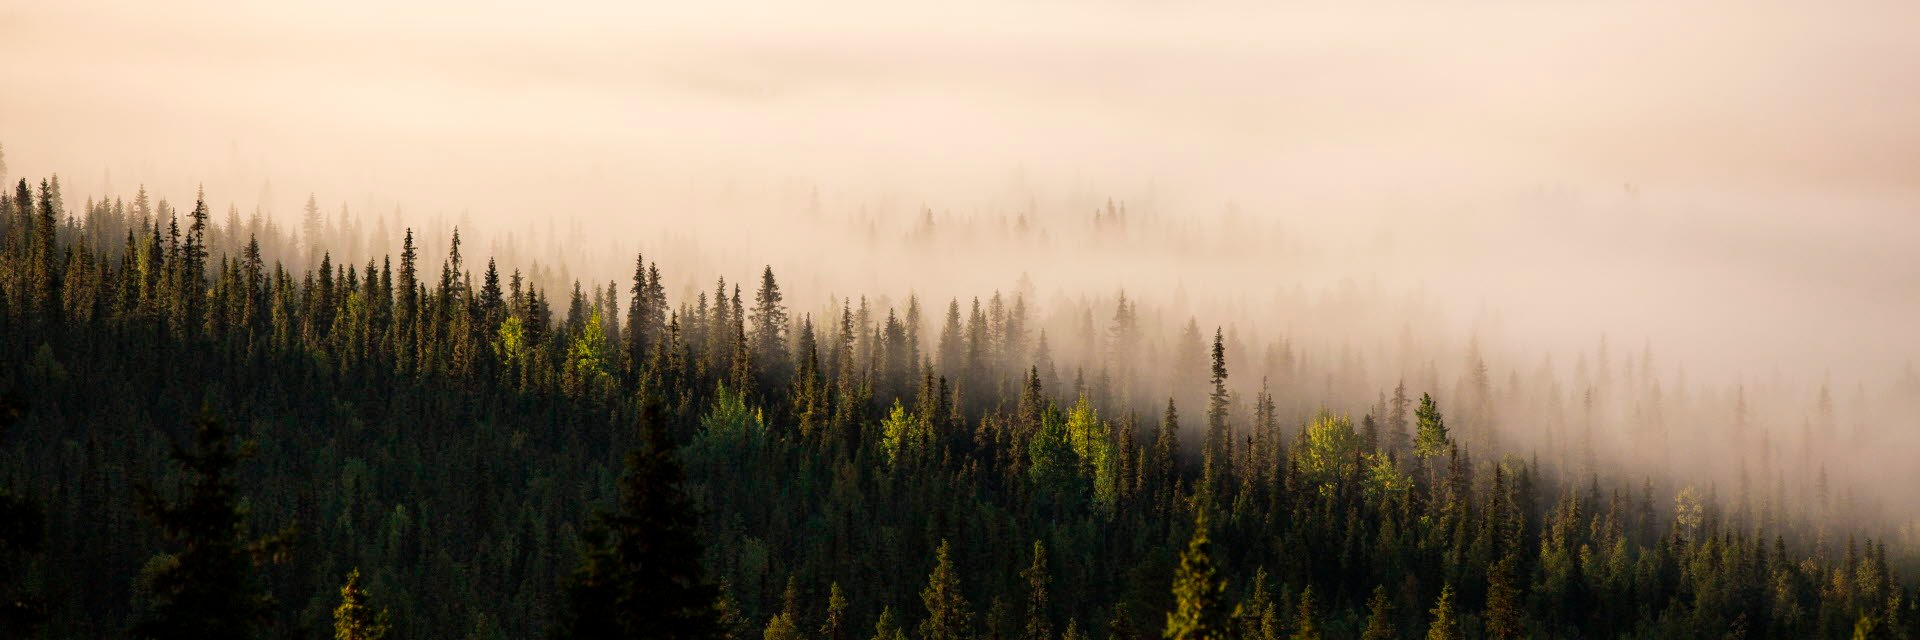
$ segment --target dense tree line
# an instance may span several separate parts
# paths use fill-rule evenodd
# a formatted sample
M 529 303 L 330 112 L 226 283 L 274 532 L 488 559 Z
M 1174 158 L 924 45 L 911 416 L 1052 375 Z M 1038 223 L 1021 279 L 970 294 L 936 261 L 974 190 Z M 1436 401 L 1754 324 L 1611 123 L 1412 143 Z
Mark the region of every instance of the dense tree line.
M 1920 628 L 1903 545 L 1785 512 L 1725 507 L 1712 488 L 1655 493 L 1653 484 L 1505 453 L 1479 419 L 1454 428 L 1434 397 L 1401 386 L 1364 405 L 1289 417 L 1266 386 L 1245 403 L 1230 391 L 1229 338 L 1188 325 L 1176 360 L 1191 389 L 1165 389 L 1149 414 L 1111 390 L 1138 388 L 1132 370 L 1063 371 L 1021 299 L 947 303 L 937 335 L 923 336 L 920 301 L 889 310 L 845 300 L 829 315 L 790 312 L 771 267 L 748 290 L 722 279 L 692 299 L 669 301 L 659 267 L 637 256 L 630 283 L 573 283 L 563 302 L 519 272 L 465 261 L 457 230 L 440 265 L 423 264 L 411 230 L 398 256 L 337 265 L 322 246 L 292 271 L 240 223 L 213 224 L 203 196 L 183 215 L 160 203 L 88 203 L 82 221 L 68 218 L 56 181 L 20 183 L 0 199 L 0 388 L 6 390 L 0 624 L 49 637 L 512 637 L 1017 638 L 1912 637 Z M 1109 328 L 1066 340 L 1137 341 L 1124 297 Z

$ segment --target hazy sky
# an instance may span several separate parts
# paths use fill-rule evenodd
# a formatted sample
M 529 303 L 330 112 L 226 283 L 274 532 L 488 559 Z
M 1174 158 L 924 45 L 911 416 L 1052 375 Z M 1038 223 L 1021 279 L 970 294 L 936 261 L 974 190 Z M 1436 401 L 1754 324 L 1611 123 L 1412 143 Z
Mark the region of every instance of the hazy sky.
M 656 242 L 661 228 L 742 237 L 734 275 L 763 262 L 832 274 L 840 289 L 903 286 L 872 275 L 874 254 L 781 247 L 791 237 L 835 237 L 843 228 L 794 219 L 794 204 L 817 187 L 835 222 L 860 214 L 905 225 L 923 205 L 958 215 L 1001 215 L 1035 205 L 1038 215 L 1078 215 L 1111 196 L 1167 223 L 1213 224 L 1226 211 L 1291 230 L 1296 242 L 1321 245 L 1311 268 L 1256 256 L 1202 272 L 1176 259 L 1153 265 L 1182 283 L 1208 277 L 1238 286 L 1346 276 L 1450 296 L 1467 322 L 1493 307 L 1517 339 L 1586 341 L 1603 331 L 1744 371 L 1779 363 L 1886 374 L 1919 351 L 1920 289 L 1920 5 L 1913 2 L 964 3 L 558 2 L 0 2 L 0 133 L 14 177 L 60 172 L 76 205 L 83 193 L 130 192 L 138 182 L 180 202 L 202 182 L 215 200 L 290 214 L 313 191 L 324 201 L 456 216 L 507 229 L 562 215 Z M 982 252 L 979 268 L 1001 283 L 1024 271 L 1059 284 L 1078 260 L 1081 286 L 1143 288 L 1133 272 L 1090 269 L 1076 256 Z

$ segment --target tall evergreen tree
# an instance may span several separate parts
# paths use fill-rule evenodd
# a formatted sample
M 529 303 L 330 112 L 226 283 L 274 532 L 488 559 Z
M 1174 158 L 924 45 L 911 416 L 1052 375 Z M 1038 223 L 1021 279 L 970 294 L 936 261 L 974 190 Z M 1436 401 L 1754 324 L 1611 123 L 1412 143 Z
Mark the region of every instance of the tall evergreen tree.
M 820 640 L 851 640 L 848 617 L 848 602 L 839 583 L 835 582 L 830 584 L 827 608 L 819 634 Z
M 1040 540 L 1035 540 L 1032 547 L 1032 557 L 1029 567 L 1021 573 L 1028 586 L 1028 606 L 1026 623 L 1021 637 L 1025 640 L 1053 640 L 1053 629 L 1051 619 L 1051 607 L 1048 595 L 1048 588 L 1051 581 L 1045 545 Z
M 568 581 L 564 613 L 551 632 L 555 638 L 620 638 L 697 639 L 721 637 L 721 625 L 716 604 L 720 592 L 706 581 L 699 561 L 702 547 L 697 534 L 698 516 L 683 490 L 683 474 L 676 452 L 659 419 L 655 402 L 646 402 L 640 427 L 646 446 L 626 454 L 626 471 L 620 481 L 619 509 L 611 514 L 599 514 L 585 536 L 581 563 Z
M 784 384 L 784 372 L 789 363 L 785 334 L 788 322 L 788 316 L 782 302 L 783 298 L 770 266 L 764 269 L 760 288 L 755 295 L 755 305 L 752 313 L 753 333 L 753 360 L 758 366 L 761 383 L 776 387 Z
M 1173 584 L 1174 608 L 1167 615 L 1164 637 L 1173 640 L 1216 640 L 1228 637 L 1231 614 L 1225 593 L 1226 581 L 1219 573 L 1214 561 L 1205 508 L 1201 507 L 1196 516 L 1193 534 L 1185 551 L 1181 554 L 1178 573 Z
M 246 513 L 233 472 L 238 462 L 252 453 L 251 444 L 235 448 L 230 431 L 219 420 L 204 417 L 195 421 L 193 449 L 175 448 L 172 458 L 189 475 L 182 495 L 171 502 L 149 488 L 141 490 L 141 508 L 156 522 L 167 539 L 179 545 L 178 552 L 157 557 L 149 565 L 144 587 L 150 594 L 152 604 L 131 631 L 138 638 L 204 638 L 220 640 L 260 637 L 271 622 L 274 602 L 255 574 L 257 561 L 284 558 L 289 532 L 256 540 L 248 539 Z
M 875 632 L 871 640 L 906 640 L 906 636 L 891 607 L 883 609 L 875 624 Z
M 1222 331 L 1216 327 L 1216 334 L 1211 347 L 1210 390 L 1208 398 L 1206 443 L 1205 456 L 1220 465 L 1229 464 L 1232 458 L 1230 428 L 1228 424 L 1228 408 L 1229 398 L 1225 384 L 1228 377 Z
M 366 601 L 367 595 L 359 584 L 361 572 L 356 568 L 348 573 L 345 584 L 340 588 L 341 604 L 333 610 L 334 640 L 383 640 L 390 630 L 389 611 L 383 607 L 376 613 Z
M 1373 591 L 1367 605 L 1367 616 L 1365 625 L 1360 640 L 1393 640 L 1399 637 L 1394 624 L 1392 608 L 1385 585 L 1377 585 Z
M 1415 412 L 1416 422 L 1415 455 L 1424 458 L 1430 458 L 1446 454 L 1452 442 L 1442 415 L 1436 406 L 1430 394 L 1423 393 L 1418 407 Z
M 1449 584 L 1444 586 L 1431 612 L 1431 618 L 1425 638 L 1429 640 L 1464 640 L 1464 635 L 1455 614 L 1454 593 L 1453 587 Z
M 1310 584 L 1304 591 L 1299 602 L 1297 615 L 1290 640 L 1320 640 L 1322 636 L 1319 625 L 1313 588 Z
M 967 640 L 974 637 L 973 614 L 960 586 L 960 579 L 951 557 L 949 544 L 944 539 L 936 550 L 936 564 L 928 579 L 928 584 L 921 592 L 921 598 L 927 612 L 926 616 L 918 626 L 919 637 L 924 640 Z

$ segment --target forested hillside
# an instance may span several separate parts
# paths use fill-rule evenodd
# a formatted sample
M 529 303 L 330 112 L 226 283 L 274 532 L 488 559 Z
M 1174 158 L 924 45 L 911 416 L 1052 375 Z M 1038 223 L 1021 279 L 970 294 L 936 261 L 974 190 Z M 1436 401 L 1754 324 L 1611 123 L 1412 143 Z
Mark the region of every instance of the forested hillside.
M 693 274 L 712 289 L 670 300 L 664 266 L 635 255 L 630 281 L 544 285 L 515 266 L 464 251 L 455 230 L 441 262 L 426 263 L 412 230 L 396 229 L 403 251 L 340 263 L 260 219 L 213 222 L 205 195 L 179 210 L 140 194 L 69 208 L 56 181 L 20 182 L 0 197 L 0 475 L 0 585 L 6 637 L 528 638 L 533 637 L 928 638 L 1899 638 L 1920 636 L 1914 516 L 1828 480 L 1835 402 L 1823 386 L 1793 445 L 1750 423 L 1744 387 L 1689 398 L 1663 394 L 1649 352 L 1617 371 L 1604 352 L 1574 385 L 1515 368 L 1503 382 L 1471 348 L 1461 385 L 1444 385 L 1428 360 L 1388 374 L 1397 384 L 1361 390 L 1350 360 L 1294 358 L 1329 345 L 1235 345 L 1229 321 L 1184 317 L 1146 330 L 1138 304 L 1120 296 L 1072 331 L 1048 333 L 1025 294 L 983 291 L 972 301 L 785 300 L 773 267 L 756 274 Z M 1616 408 L 1636 449 L 1596 444 L 1595 414 Z M 1904 406 L 1920 395 L 1912 374 L 1860 405 Z M 1669 460 L 1668 439 L 1723 444 L 1718 457 Z M 1692 466 L 1739 478 L 1726 485 L 1666 469 Z

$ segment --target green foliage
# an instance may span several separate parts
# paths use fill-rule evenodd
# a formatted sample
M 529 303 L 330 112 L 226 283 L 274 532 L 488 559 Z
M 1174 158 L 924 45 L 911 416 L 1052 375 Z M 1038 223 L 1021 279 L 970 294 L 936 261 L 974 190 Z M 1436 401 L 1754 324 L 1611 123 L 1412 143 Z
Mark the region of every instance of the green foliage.
M 1349 417 L 1321 414 L 1307 425 L 1305 432 L 1306 445 L 1299 453 L 1298 467 L 1303 477 L 1316 484 L 1322 494 L 1329 494 L 1335 489 L 1335 485 L 1359 459 L 1358 454 L 1362 442 Z
M 345 584 L 340 589 L 341 602 L 333 611 L 334 640 L 382 640 L 387 636 L 390 626 L 388 609 L 383 608 L 376 614 L 366 602 L 367 596 L 359 584 L 360 574 L 359 569 L 353 569 L 347 575 Z
M 1067 424 L 1058 411 L 1049 406 L 1041 415 L 1039 429 L 1027 443 L 1028 473 L 1040 494 L 1053 497 L 1054 501 L 1066 501 L 1079 492 L 1082 476 L 1080 459 L 1074 448 Z
M 234 639 L 259 637 L 272 620 L 273 598 L 265 591 L 255 573 L 255 558 L 283 557 L 289 533 L 250 541 L 246 525 L 247 508 L 241 506 L 238 483 L 232 474 L 239 461 L 251 454 L 251 446 L 234 447 L 231 434 L 221 421 L 205 418 L 195 421 L 193 449 L 175 448 L 172 458 L 189 476 L 183 496 L 172 502 L 151 491 L 142 492 L 142 508 L 180 549 L 148 574 L 145 589 L 152 603 L 133 629 L 134 637 Z
M 906 636 L 903 630 L 895 618 L 892 607 L 884 608 L 876 621 L 874 634 L 871 640 L 905 640 Z
M 582 380 L 603 381 L 609 379 L 616 365 L 615 356 L 609 343 L 600 313 L 596 310 L 589 317 L 583 326 L 580 333 L 569 345 L 567 354 L 569 370 Z
M 1074 453 L 1092 484 L 1095 504 L 1104 510 L 1112 510 L 1116 505 L 1119 481 L 1114 442 L 1109 433 L 1108 425 L 1100 419 L 1086 395 L 1082 394 L 1070 411 L 1066 423 L 1066 436 Z
M 1028 568 L 1022 572 L 1022 577 L 1026 583 L 1028 591 L 1028 602 L 1025 626 L 1021 635 L 1022 640 L 1051 640 L 1053 636 L 1052 615 L 1048 589 L 1051 580 L 1045 545 L 1036 539 L 1033 543 L 1031 561 Z
M 730 389 L 723 384 L 718 386 L 709 410 L 700 420 L 701 430 L 691 448 L 716 456 L 738 456 L 766 445 L 768 431 L 762 410 L 748 405 L 744 393 Z
M 1167 615 L 1163 637 L 1175 640 L 1211 640 L 1228 638 L 1229 622 L 1235 612 L 1230 610 L 1225 592 L 1228 584 L 1215 565 L 1206 514 L 1202 510 L 1196 518 L 1193 534 L 1180 558 L 1179 570 L 1173 584 L 1174 608 Z
M 583 539 L 582 559 L 566 585 L 566 608 L 551 635 L 569 638 L 709 638 L 720 634 L 719 591 L 706 582 L 699 560 L 702 546 L 697 536 L 697 515 L 682 491 L 682 471 L 675 451 L 657 420 L 648 415 L 641 424 L 647 440 L 645 448 L 628 452 L 625 473 L 620 480 L 619 510 L 598 516 Z
M 496 331 L 496 337 L 493 343 L 496 356 L 503 364 L 509 366 L 525 364 L 528 358 L 529 344 L 525 323 L 518 315 L 507 317 Z
M 1320 640 L 1322 636 L 1315 606 L 1314 592 L 1310 584 L 1303 593 L 1298 605 L 1298 612 L 1290 640 Z
M 921 592 L 921 599 L 926 610 L 926 615 L 918 627 L 919 637 L 925 640 L 966 640 L 974 637 L 972 611 L 962 592 L 959 577 L 951 558 L 949 544 L 943 540 L 936 551 L 936 564 L 928 579 L 927 585 Z
M 1464 636 L 1455 612 L 1454 591 L 1450 584 L 1444 586 L 1439 596 L 1430 612 L 1431 616 L 1427 632 L 1425 636 L 1427 640 L 1464 640 Z
M 1423 393 L 1415 413 L 1416 421 L 1416 431 L 1414 447 L 1415 455 L 1422 458 L 1430 458 L 1447 454 L 1452 442 L 1442 416 L 1430 395 Z
M 1392 608 L 1385 585 L 1377 585 L 1373 591 L 1367 605 L 1367 618 L 1360 640 L 1393 640 L 1398 637 L 1393 618 Z
M 886 419 L 881 422 L 882 439 L 881 445 L 889 465 L 897 467 L 910 460 L 915 460 L 919 458 L 930 437 L 922 420 L 909 414 L 902 403 L 896 399 Z
M 1467 427 L 1459 448 L 1428 395 L 1416 413 L 1401 388 L 1366 409 L 1381 431 L 1378 446 L 1346 419 L 1317 415 L 1290 441 L 1278 426 L 1360 389 L 1316 388 L 1329 363 L 1284 339 L 1266 346 L 1276 390 L 1256 397 L 1247 429 L 1231 429 L 1223 331 L 1216 332 L 1212 372 L 1198 325 L 1165 356 L 1180 378 L 1164 389 L 1135 369 L 1153 360 L 1130 300 L 1111 337 L 1053 333 L 1064 353 L 1110 352 L 1112 362 L 1060 361 L 1079 383 L 1061 390 L 1047 339 L 1031 340 L 1021 294 L 950 313 L 933 358 L 911 297 L 902 324 L 878 298 L 833 300 L 831 318 L 790 320 L 768 269 L 747 308 L 738 287 L 669 302 L 660 272 L 637 258 L 628 315 L 616 323 L 614 291 L 580 283 L 554 307 L 547 291 L 573 264 L 473 278 L 450 256 L 435 282 L 420 282 L 411 230 L 395 265 L 346 242 L 312 247 L 268 224 L 212 225 L 201 202 L 190 220 L 140 198 L 124 212 L 102 206 L 44 225 L 59 198 L 53 181 L 0 199 L 0 382 L 34 398 L 36 410 L 9 431 L 0 526 L 0 612 L 42 613 L 47 637 L 123 637 L 137 616 L 194 608 L 169 581 L 187 574 L 282 597 L 242 626 L 301 637 L 323 632 L 346 568 L 363 567 L 398 637 L 752 637 L 907 635 L 924 603 L 939 634 L 1144 638 L 1178 625 L 1188 637 L 1276 638 L 1293 632 L 1382 638 L 1419 630 L 1417 598 L 1452 583 L 1439 633 L 1547 637 L 1837 637 L 1862 618 L 1886 637 L 1914 636 L 1911 540 L 1894 534 L 1842 553 L 1842 530 L 1805 512 L 1838 513 L 1847 487 L 1765 469 L 1737 502 L 1683 490 L 1665 519 L 1652 500 L 1578 460 L 1587 446 L 1551 414 L 1570 397 L 1520 379 L 1513 404 L 1540 418 L 1540 462 L 1523 463 L 1492 447 L 1478 357 L 1462 391 Z M 143 535 L 130 488 L 161 462 L 174 425 L 153 422 L 205 404 L 259 440 L 260 461 L 229 473 L 234 513 L 277 526 L 299 517 L 312 529 L 293 546 L 226 544 L 246 562 L 223 574 L 184 541 Z M 1186 456 L 1172 402 L 1145 447 L 1126 430 L 1161 395 L 1207 400 Z M 920 582 L 939 539 L 959 550 Z M 1672 396 L 1667 415 L 1710 416 L 1699 404 Z M 260 569 L 254 550 L 290 553 L 289 565 Z M 1225 579 L 1215 561 L 1255 571 L 1250 584 Z M 1886 519 L 1848 521 L 1844 534 L 1874 534 Z M 317 225 L 328 239 L 353 237 L 347 226 Z M 1616 401 L 1646 381 L 1608 386 Z M 1232 589 L 1240 615 L 1224 614 Z M 976 622 L 967 600 L 987 604 Z

